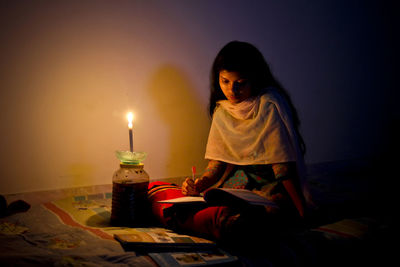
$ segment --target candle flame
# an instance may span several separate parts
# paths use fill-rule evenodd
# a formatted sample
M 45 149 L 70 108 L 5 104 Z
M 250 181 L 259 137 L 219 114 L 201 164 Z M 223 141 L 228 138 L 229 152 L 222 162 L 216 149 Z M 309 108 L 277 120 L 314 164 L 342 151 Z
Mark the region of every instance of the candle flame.
M 128 125 L 129 129 L 132 129 L 133 125 L 132 124 L 133 118 L 134 120 L 134 116 L 132 112 L 129 112 L 127 115 Z

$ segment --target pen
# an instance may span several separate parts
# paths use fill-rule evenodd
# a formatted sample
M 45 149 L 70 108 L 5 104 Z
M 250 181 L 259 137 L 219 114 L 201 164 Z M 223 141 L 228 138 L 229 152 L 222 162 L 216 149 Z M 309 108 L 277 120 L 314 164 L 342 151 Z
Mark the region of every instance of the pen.
M 193 181 L 195 181 L 196 169 L 196 167 L 194 166 L 192 166 L 192 177 Z

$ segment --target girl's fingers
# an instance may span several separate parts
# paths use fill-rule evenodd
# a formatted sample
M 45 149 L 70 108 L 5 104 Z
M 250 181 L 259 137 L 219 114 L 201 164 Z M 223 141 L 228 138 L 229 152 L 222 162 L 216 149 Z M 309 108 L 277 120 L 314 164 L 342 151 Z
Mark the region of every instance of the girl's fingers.
M 198 194 L 195 188 L 195 184 L 192 178 L 186 178 L 184 182 L 183 181 L 182 189 L 182 193 L 185 195 L 196 195 Z

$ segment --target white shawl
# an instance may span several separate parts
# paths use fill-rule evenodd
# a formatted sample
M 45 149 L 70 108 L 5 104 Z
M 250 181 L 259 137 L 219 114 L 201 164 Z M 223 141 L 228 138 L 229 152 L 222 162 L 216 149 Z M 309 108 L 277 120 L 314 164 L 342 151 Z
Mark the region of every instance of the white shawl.
M 208 139 L 205 158 L 210 159 L 218 160 L 238 165 L 269 164 L 293 161 L 297 161 L 299 152 L 297 136 L 294 130 L 289 108 L 285 100 L 272 88 L 268 88 L 265 93 L 259 96 L 250 98 L 237 104 L 232 104 L 227 100 L 218 101 L 214 115 Z
M 270 87 L 264 90 L 262 94 L 256 97 L 250 98 L 237 104 L 232 104 L 227 100 L 218 101 L 216 109 L 214 113 L 207 144 L 205 158 L 221 161 L 237 165 L 245 165 L 268 164 L 288 162 L 296 162 L 298 174 L 304 191 L 305 187 L 305 168 L 303 156 L 299 146 L 298 137 L 293 125 L 293 121 L 289 106 L 285 99 L 279 94 L 275 88 Z M 307 199 L 309 198 L 308 192 L 304 192 Z

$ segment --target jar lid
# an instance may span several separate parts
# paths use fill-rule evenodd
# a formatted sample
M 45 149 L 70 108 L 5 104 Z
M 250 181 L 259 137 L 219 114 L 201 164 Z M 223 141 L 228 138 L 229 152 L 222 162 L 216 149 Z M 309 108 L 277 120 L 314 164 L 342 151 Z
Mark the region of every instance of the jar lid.
M 120 163 L 120 167 L 127 168 L 143 168 L 144 164 L 143 163 L 133 164 L 129 164 L 121 162 Z

